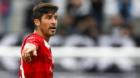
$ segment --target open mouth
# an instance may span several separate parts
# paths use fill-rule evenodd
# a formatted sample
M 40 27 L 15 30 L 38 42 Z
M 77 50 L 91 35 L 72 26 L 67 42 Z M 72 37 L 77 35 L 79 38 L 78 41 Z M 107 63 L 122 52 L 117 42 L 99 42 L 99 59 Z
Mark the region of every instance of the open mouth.
M 50 29 L 56 29 L 56 27 L 50 27 Z
M 50 27 L 50 30 L 54 32 L 55 30 L 56 32 L 56 27 Z

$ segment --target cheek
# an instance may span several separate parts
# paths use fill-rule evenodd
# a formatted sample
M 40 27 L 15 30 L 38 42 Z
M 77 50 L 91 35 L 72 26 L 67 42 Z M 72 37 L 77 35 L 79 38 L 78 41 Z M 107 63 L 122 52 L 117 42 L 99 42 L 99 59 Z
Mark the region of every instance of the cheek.
M 47 33 L 49 30 L 48 26 L 44 26 L 43 29 L 44 33 Z
M 46 32 L 48 28 L 42 23 L 39 28 L 40 28 L 40 29 L 42 33 L 46 33 Z
M 48 29 L 49 27 L 49 23 L 46 21 L 45 20 L 42 24 L 42 28 L 44 29 Z

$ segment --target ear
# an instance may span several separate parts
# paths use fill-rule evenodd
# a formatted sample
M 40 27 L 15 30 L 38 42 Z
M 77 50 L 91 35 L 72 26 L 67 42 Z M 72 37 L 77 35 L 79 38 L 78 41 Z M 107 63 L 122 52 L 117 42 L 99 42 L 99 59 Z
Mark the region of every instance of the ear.
M 40 20 L 38 19 L 34 19 L 34 24 L 37 26 L 41 25 L 40 24 Z

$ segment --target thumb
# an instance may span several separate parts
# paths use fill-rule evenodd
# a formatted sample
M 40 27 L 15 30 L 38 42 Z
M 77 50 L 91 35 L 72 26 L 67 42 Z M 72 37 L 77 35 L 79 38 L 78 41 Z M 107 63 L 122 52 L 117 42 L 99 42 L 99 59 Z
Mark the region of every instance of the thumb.
M 33 51 L 33 56 L 37 56 L 37 51 L 35 51 L 37 50 Z

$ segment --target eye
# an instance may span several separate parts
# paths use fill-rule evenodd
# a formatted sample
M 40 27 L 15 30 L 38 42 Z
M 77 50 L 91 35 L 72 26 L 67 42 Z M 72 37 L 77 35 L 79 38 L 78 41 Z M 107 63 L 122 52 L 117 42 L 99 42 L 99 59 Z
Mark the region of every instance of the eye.
M 55 19 L 59 19 L 58 18 L 57 14 L 56 16 L 54 16 Z
M 53 16 L 48 16 L 48 19 L 51 19 L 52 17 Z

